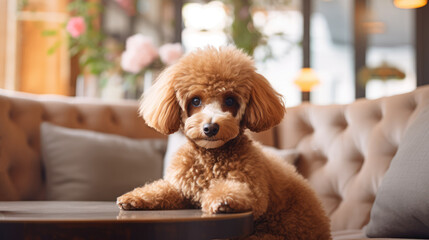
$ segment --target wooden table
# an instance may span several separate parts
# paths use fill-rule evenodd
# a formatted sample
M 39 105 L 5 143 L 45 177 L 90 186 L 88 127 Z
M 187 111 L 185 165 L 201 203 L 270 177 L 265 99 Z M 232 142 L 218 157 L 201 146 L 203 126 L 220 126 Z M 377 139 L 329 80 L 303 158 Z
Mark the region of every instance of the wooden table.
M 18 202 L 0 202 L 0 239 L 151 239 L 218 239 L 245 236 L 251 234 L 253 230 L 253 218 L 251 212 L 232 214 L 207 215 L 198 210 L 174 210 L 152 211 L 122 211 L 112 202 L 55 202 L 51 201 L 29 202 L 22 201 Z

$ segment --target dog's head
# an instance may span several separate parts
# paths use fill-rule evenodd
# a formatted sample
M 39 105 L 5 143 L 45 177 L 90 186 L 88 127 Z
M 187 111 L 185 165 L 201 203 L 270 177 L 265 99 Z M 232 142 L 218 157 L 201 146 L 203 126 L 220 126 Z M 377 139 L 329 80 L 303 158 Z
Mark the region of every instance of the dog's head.
M 141 102 L 140 112 L 147 124 L 164 134 L 171 134 L 181 128 L 186 136 L 200 146 L 207 148 L 217 148 L 239 135 L 240 131 L 246 128 L 256 132 L 266 130 L 279 123 L 285 114 L 285 109 L 281 95 L 277 93 L 263 76 L 255 72 L 254 64 L 251 58 L 238 49 L 229 46 L 217 49 L 210 47 L 198 50 L 184 57 L 177 63 L 164 70 L 154 84 L 145 94 Z

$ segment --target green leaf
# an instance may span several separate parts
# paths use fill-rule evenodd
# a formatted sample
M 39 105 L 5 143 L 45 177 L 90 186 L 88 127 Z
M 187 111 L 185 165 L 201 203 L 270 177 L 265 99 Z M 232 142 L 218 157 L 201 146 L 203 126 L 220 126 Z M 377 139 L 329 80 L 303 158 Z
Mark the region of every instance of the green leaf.
M 55 42 L 53 46 L 52 46 L 48 49 L 47 54 L 50 55 L 54 54 L 56 51 L 61 45 L 61 41 L 59 40 Z
M 58 31 L 56 30 L 46 30 L 42 31 L 42 36 L 46 37 L 53 36 L 57 35 Z
M 78 46 L 74 46 L 70 48 L 69 51 L 71 56 L 74 56 L 80 52 L 81 50 Z

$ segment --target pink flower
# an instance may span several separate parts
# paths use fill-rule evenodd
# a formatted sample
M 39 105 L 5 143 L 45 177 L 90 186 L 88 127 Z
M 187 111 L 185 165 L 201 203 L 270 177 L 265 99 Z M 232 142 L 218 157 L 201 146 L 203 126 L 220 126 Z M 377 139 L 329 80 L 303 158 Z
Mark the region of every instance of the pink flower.
M 70 33 L 72 37 L 76 38 L 80 36 L 81 34 L 85 32 L 86 28 L 86 25 L 83 17 L 72 17 L 68 22 L 66 28 L 66 30 Z
M 142 66 L 140 57 L 138 53 L 136 52 L 128 51 L 126 51 L 122 53 L 121 62 L 122 69 L 128 72 L 135 73 L 135 74 L 141 71 L 143 67 Z
M 159 52 L 160 57 L 162 61 L 163 62 L 168 65 L 174 64 L 174 63 L 178 61 L 183 54 L 183 49 L 180 43 L 175 43 L 173 44 L 169 43 L 160 47 Z
M 134 73 L 137 73 L 143 69 L 143 68 L 148 66 L 158 55 L 157 49 L 156 49 L 151 40 L 151 39 L 141 34 L 135 34 L 127 39 L 126 44 L 126 48 L 125 52 L 123 52 L 121 61 L 121 65 L 124 70 Z

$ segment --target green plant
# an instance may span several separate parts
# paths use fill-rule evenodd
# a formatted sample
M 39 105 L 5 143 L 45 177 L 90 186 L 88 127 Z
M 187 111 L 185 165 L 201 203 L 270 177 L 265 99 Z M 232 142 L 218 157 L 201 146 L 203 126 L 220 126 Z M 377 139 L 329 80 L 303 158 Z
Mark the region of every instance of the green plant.
M 251 4 L 251 0 L 230 0 L 233 6 L 234 16 L 233 22 L 231 27 L 232 29 L 232 37 L 233 41 L 237 47 L 242 49 L 250 55 L 253 55 L 255 49 L 260 43 L 262 36 L 261 32 L 256 29 L 253 23 L 253 19 L 250 10 Z
M 98 2 L 94 2 L 82 0 L 73 0 L 68 5 L 68 10 L 72 16 L 79 16 L 83 17 L 86 25 L 86 31 L 76 38 L 69 35 L 69 47 L 71 56 L 79 55 L 79 62 L 83 72 L 87 72 L 98 76 L 113 66 L 106 58 L 107 50 L 105 46 L 104 47 L 105 36 L 100 29 L 100 23 L 99 18 L 103 9 L 101 4 Z
M 284 6 L 290 3 L 290 0 L 223 0 L 233 8 L 233 21 L 229 32 L 232 41 L 236 46 L 252 56 L 253 56 L 256 48 L 261 48 L 263 56 L 258 56 L 264 61 L 271 58 L 275 58 L 272 47 L 270 46 L 269 41 L 272 37 L 280 38 L 284 41 L 286 41 L 292 45 L 296 45 L 282 32 L 278 32 L 273 35 L 264 34 L 263 30 L 255 26 L 252 15 L 256 8 L 269 9 L 275 8 L 277 6 Z M 286 52 L 290 50 L 289 48 Z
M 105 45 L 106 38 L 100 29 L 100 23 L 99 19 L 103 9 L 101 4 L 97 2 L 81 0 L 73 0 L 67 5 L 67 9 L 71 16 L 82 18 L 84 22 L 85 29 L 77 36 L 73 36 L 67 28 L 68 23 L 66 22 L 61 25 L 61 29 L 50 29 L 42 31 L 42 35 L 46 37 L 52 37 L 57 36 L 61 32 L 67 31 L 69 47 L 69 52 L 71 56 L 78 56 L 79 60 L 80 70 L 82 74 L 88 74 L 99 76 L 114 66 L 107 58 L 108 51 Z M 62 44 L 62 39 L 60 38 L 48 49 L 47 54 L 52 56 Z M 73 17 L 67 21 L 73 20 Z

